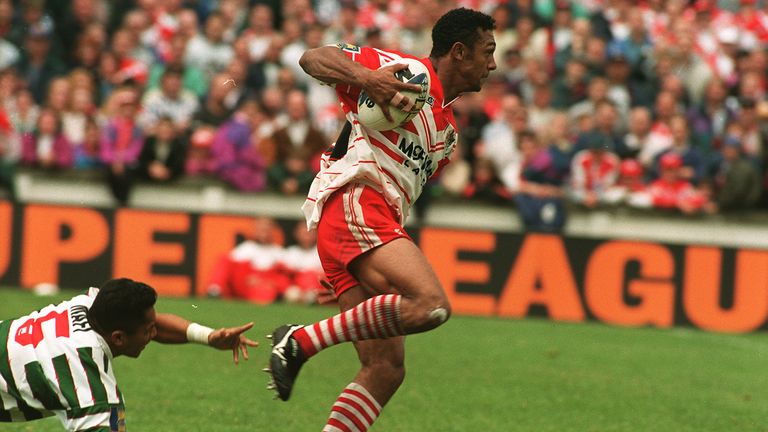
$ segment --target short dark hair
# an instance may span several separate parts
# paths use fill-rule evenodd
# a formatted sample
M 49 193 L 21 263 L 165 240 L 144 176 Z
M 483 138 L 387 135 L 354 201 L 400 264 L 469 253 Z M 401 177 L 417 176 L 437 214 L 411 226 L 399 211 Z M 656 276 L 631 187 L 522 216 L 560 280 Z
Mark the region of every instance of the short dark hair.
M 180 78 L 183 78 L 184 72 L 184 67 L 179 65 L 169 65 L 165 70 L 162 75 L 163 80 L 165 77 L 176 76 Z
M 99 292 L 88 312 L 88 320 L 98 333 L 105 335 L 117 330 L 121 330 L 132 335 L 146 320 L 146 312 L 156 304 L 157 292 L 147 284 L 126 278 L 118 278 L 107 281 L 99 288 Z
M 474 47 L 474 45 L 479 38 L 478 29 L 483 30 L 493 30 L 495 27 L 495 20 L 490 16 L 481 12 L 465 8 L 458 8 L 449 11 L 439 18 L 432 30 L 432 44 L 431 57 L 441 57 L 447 54 L 456 42 L 460 42 L 470 48 Z

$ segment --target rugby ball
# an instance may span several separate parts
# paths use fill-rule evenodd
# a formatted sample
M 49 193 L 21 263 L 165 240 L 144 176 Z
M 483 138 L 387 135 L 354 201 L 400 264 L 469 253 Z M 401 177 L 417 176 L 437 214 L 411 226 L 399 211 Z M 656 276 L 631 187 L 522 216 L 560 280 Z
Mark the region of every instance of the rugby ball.
M 399 71 L 394 74 L 396 78 L 403 82 L 421 85 L 421 92 L 402 91 L 401 93 L 416 103 L 410 111 L 406 111 L 394 106 L 389 105 L 389 111 L 394 121 L 387 120 L 380 107 L 369 98 L 365 91 L 361 91 L 358 100 L 358 116 L 361 124 L 371 129 L 381 131 L 394 129 L 409 121 L 417 115 L 422 108 L 430 93 L 430 76 L 427 67 L 419 60 L 408 58 L 402 58 L 381 66 L 386 67 L 396 63 L 406 63 L 408 67 Z

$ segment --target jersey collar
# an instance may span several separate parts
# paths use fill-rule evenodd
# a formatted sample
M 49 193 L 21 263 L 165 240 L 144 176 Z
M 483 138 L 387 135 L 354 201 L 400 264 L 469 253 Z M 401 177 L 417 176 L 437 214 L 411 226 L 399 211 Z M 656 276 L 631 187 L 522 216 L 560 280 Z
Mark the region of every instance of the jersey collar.
M 431 88 L 431 92 L 437 100 L 441 104 L 441 108 L 445 109 L 455 102 L 461 95 L 446 103 L 444 99 L 444 90 L 435 70 L 434 69 L 432 63 L 428 57 L 422 59 L 422 61 L 427 67 L 429 71 L 430 75 Z

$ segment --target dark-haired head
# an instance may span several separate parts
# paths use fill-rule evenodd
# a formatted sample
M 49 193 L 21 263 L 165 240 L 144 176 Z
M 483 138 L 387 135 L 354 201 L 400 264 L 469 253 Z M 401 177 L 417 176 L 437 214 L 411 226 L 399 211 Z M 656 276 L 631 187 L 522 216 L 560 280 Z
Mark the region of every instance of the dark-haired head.
M 142 349 L 153 337 L 155 316 L 154 306 L 157 298 L 157 293 L 153 288 L 146 284 L 125 278 L 119 278 L 107 281 L 100 287 L 99 292 L 88 312 L 88 320 L 92 327 L 105 339 L 112 349 L 115 356 L 123 354 L 133 357 L 138 356 Z
M 458 8 L 449 11 L 439 18 L 432 30 L 432 41 L 433 45 L 430 57 L 441 57 L 449 53 L 454 44 L 459 42 L 471 49 L 479 38 L 481 31 L 490 31 L 495 29 L 495 22 L 492 17 L 481 12 L 465 8 Z

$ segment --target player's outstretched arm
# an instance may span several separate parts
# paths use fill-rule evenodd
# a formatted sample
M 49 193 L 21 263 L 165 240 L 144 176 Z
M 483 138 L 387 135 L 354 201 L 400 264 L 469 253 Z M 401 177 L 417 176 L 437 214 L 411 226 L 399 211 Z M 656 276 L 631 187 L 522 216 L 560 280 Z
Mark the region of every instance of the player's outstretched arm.
M 330 84 L 347 84 L 364 90 L 373 101 L 380 106 L 387 119 L 392 120 L 387 106 L 391 104 L 401 107 L 408 106 L 411 102 L 408 98 L 401 94 L 401 90 L 419 93 L 421 89 L 420 85 L 404 83 L 394 77 L 394 72 L 407 68 L 407 64 L 397 63 L 375 70 L 370 69 L 352 60 L 340 49 L 334 46 L 324 46 L 307 50 L 300 59 L 299 64 L 307 74 L 323 82 Z
M 234 363 L 238 364 L 241 353 L 245 360 L 249 359 L 247 347 L 258 347 L 258 343 L 247 338 L 242 334 L 253 327 L 253 322 L 237 327 L 221 328 L 214 330 L 189 321 L 176 315 L 159 313 L 156 317 L 157 333 L 153 340 L 162 343 L 183 343 L 192 342 L 207 345 L 222 350 L 232 350 Z

